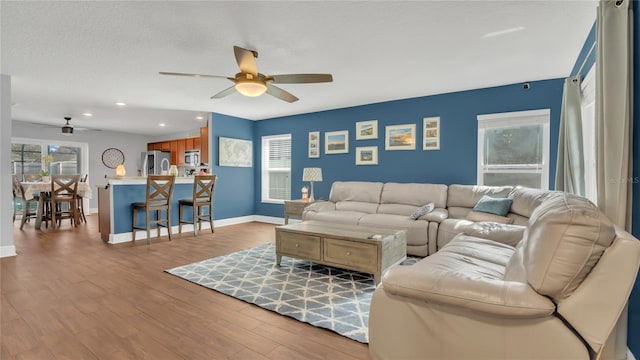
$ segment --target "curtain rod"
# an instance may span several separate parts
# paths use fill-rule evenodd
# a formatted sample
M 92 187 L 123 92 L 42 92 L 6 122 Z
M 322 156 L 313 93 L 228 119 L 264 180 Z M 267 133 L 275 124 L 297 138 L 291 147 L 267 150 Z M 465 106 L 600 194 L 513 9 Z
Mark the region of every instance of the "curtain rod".
M 582 71 L 584 66 L 585 65 L 587 60 L 591 54 L 596 45 L 596 41 L 595 40 L 592 46 L 587 54 L 583 60 L 583 61 L 577 73 L 577 76 L 581 76 Z

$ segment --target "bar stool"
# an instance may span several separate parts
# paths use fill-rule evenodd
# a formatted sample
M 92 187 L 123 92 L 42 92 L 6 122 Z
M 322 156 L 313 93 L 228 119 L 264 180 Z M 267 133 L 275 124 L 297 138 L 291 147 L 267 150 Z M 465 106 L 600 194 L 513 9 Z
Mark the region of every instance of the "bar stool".
M 186 205 L 192 207 L 194 232 L 194 236 L 198 236 L 198 230 L 201 230 L 202 223 L 203 219 L 210 221 L 211 233 L 215 232 L 213 221 L 213 217 L 212 198 L 216 179 L 216 175 L 199 175 L 194 178 L 193 196 L 192 198 L 182 199 L 179 200 L 179 233 L 181 233 L 182 224 L 190 224 L 190 222 L 183 220 L 183 209 Z M 207 215 L 202 213 L 202 208 L 207 206 L 209 207 Z
M 132 242 L 135 241 L 135 234 L 136 230 L 146 230 L 147 240 L 147 244 L 150 245 L 150 233 L 151 225 L 155 223 L 157 230 L 157 236 L 160 237 L 160 227 L 167 227 L 169 240 L 171 240 L 171 199 L 174 186 L 175 177 L 171 175 L 150 175 L 147 177 L 146 194 L 146 198 L 145 202 L 138 202 L 132 203 Z M 138 210 L 142 210 L 146 212 L 146 218 L 145 227 L 136 226 L 137 220 Z M 156 211 L 156 220 L 151 220 L 150 215 L 151 211 Z M 162 210 L 166 210 L 166 218 L 162 219 Z

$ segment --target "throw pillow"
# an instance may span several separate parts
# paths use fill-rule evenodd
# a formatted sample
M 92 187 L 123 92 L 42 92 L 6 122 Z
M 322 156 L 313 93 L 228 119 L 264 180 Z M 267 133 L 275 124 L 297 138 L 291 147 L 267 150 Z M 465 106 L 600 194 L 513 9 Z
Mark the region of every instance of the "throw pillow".
M 513 201 L 511 198 L 495 198 L 485 195 L 478 201 L 478 202 L 473 209 L 475 211 L 489 213 L 494 214 L 500 216 L 505 216 L 509 212 L 511 205 Z
M 507 217 L 501 216 L 489 213 L 483 212 L 473 211 L 473 210 L 468 213 L 466 219 L 475 222 L 493 222 L 503 224 L 512 224 L 514 219 Z
M 416 220 L 422 216 L 434 210 L 434 203 L 429 203 L 419 208 L 410 215 L 411 220 Z

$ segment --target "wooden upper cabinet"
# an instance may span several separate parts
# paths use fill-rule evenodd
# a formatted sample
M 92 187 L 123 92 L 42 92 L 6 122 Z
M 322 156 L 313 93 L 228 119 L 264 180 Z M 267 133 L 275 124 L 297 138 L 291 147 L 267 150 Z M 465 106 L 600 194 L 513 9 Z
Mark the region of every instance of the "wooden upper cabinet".
M 185 141 L 185 150 L 194 150 L 193 138 L 186 138 Z
M 160 147 L 160 149 L 156 149 L 156 150 L 167 151 L 171 151 L 171 147 L 170 143 L 172 143 L 169 141 L 166 141 L 159 143 Z
M 186 139 L 178 139 L 177 141 L 176 139 L 177 145 L 177 165 L 181 166 L 185 165 L 184 163 L 184 159 L 185 147 Z
M 202 163 L 206 163 L 210 165 L 211 168 L 211 164 L 209 164 L 209 158 L 208 160 L 209 151 L 208 144 L 209 146 L 208 137 L 209 139 L 208 131 L 208 127 L 204 127 L 200 128 L 200 158 Z
M 169 142 L 170 143 L 171 159 L 171 164 L 173 165 L 177 165 L 179 160 L 178 157 L 178 140 L 174 140 Z
M 200 150 L 201 150 L 201 144 L 200 139 L 198 136 L 197 138 L 193 138 L 193 149 Z
M 155 148 L 155 143 L 148 143 L 147 146 L 147 151 L 153 151 Z

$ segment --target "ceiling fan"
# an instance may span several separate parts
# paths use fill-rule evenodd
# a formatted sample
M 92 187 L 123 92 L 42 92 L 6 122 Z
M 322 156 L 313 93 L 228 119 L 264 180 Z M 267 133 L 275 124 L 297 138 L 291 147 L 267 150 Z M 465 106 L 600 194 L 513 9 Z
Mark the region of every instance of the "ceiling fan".
M 65 135 L 69 136 L 73 134 L 74 129 L 73 126 L 70 125 L 69 122 L 71 119 L 71 117 L 64 117 L 64 118 L 66 121 L 66 123 L 61 129 L 62 134 Z
M 211 99 L 218 99 L 229 95 L 237 91 L 245 96 L 254 97 L 259 96 L 266 93 L 280 99 L 291 103 L 299 100 L 296 96 L 272 84 L 297 83 L 312 83 L 333 82 L 332 74 L 295 74 L 265 75 L 258 72 L 256 60 L 259 52 L 234 46 L 234 52 L 236 61 L 241 71 L 233 77 L 229 77 L 213 75 L 169 72 L 158 72 L 163 75 L 216 78 L 224 78 L 232 81 L 234 85 L 212 96 Z

